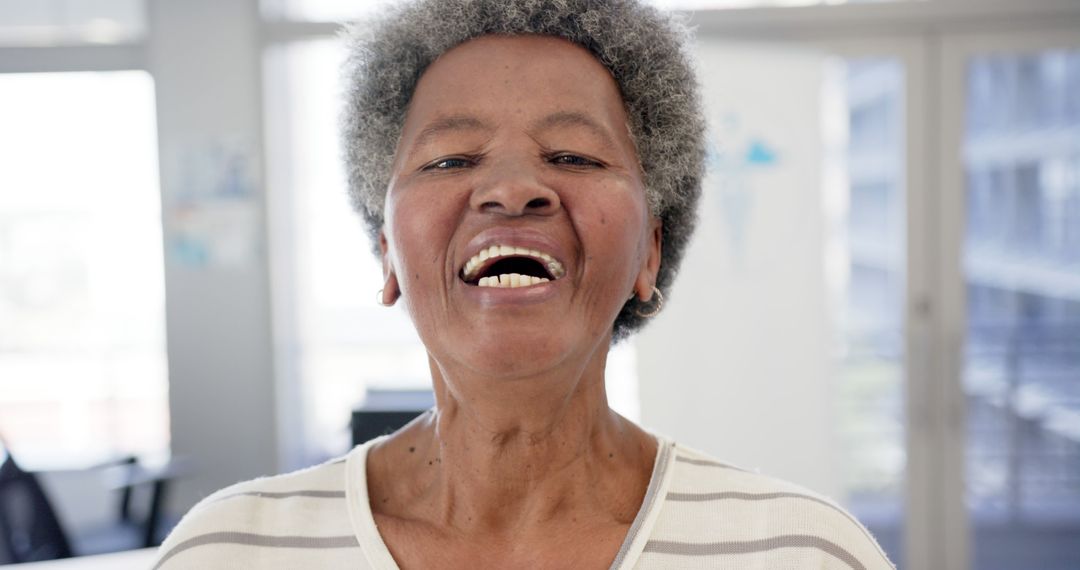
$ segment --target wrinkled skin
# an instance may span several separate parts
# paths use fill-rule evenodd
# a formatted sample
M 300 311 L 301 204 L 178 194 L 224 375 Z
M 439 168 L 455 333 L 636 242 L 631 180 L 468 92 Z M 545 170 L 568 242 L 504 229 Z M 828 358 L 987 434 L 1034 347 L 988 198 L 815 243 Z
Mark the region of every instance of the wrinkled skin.
M 488 567 L 606 567 L 614 557 L 644 497 L 656 451 L 655 439 L 607 408 L 603 371 L 615 316 L 630 295 L 649 300 L 660 262 L 660 225 L 647 208 L 640 167 L 617 86 L 607 70 L 585 50 L 561 39 L 533 36 L 487 37 L 467 42 L 446 53 L 424 73 L 414 93 L 396 154 L 381 241 L 385 279 L 384 302 L 402 300 L 428 351 L 437 404 L 435 410 L 372 449 L 368 471 L 371 504 L 385 542 L 402 568 L 473 567 L 479 559 Z M 482 244 L 492 242 L 542 249 L 560 261 L 567 272 L 561 279 L 520 289 L 482 288 L 461 279 L 461 268 Z

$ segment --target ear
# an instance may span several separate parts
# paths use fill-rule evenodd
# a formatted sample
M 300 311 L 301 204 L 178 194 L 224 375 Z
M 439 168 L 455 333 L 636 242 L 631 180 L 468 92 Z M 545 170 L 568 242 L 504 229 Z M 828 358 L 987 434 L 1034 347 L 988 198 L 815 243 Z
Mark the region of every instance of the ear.
M 647 239 L 645 257 L 644 262 L 634 282 L 634 293 L 641 302 L 648 302 L 653 296 L 653 291 L 661 263 L 662 253 L 662 223 L 658 217 L 650 216 L 651 230 Z
M 393 305 L 401 295 L 400 289 L 389 251 L 389 245 L 384 232 L 380 228 L 379 235 L 379 244 L 381 260 L 383 268 L 384 284 L 380 303 L 386 306 Z

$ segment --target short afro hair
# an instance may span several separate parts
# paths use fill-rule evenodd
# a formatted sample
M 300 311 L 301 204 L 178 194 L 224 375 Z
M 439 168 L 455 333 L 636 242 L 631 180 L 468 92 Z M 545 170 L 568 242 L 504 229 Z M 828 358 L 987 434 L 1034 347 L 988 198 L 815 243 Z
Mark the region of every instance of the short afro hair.
M 350 26 L 347 31 L 348 57 L 345 69 L 346 92 L 342 134 L 350 196 L 354 206 L 362 215 L 375 242 L 384 221 L 384 208 L 393 160 L 413 91 L 425 70 L 442 54 L 463 43 L 485 35 L 539 35 L 560 37 L 585 48 L 610 70 L 620 90 L 643 172 L 649 208 L 662 222 L 662 258 L 656 286 L 667 294 L 696 223 L 696 212 L 704 169 L 705 129 L 697 81 L 688 51 L 690 34 L 685 26 L 671 15 L 633 0 L 416 0 L 386 9 L 374 18 Z M 640 328 L 647 320 L 636 313 L 650 309 L 634 297 L 625 304 L 613 324 L 613 339 L 620 340 Z

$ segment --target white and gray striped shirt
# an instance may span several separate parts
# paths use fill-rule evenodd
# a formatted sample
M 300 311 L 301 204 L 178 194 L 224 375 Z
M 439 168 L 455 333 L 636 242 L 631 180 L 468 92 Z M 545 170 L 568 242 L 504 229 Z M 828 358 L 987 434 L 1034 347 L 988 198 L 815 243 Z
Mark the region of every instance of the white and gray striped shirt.
M 621 570 L 643 570 L 685 568 L 876 570 L 894 568 L 871 536 L 854 518 L 832 502 L 795 485 L 723 464 L 691 449 L 662 439 L 645 500 L 610 568 Z M 211 495 L 193 508 L 160 548 L 154 570 L 176 570 L 338 568 L 381 570 L 398 568 L 379 534 L 368 501 L 365 461 L 371 441 L 340 459 L 297 472 L 240 483 Z

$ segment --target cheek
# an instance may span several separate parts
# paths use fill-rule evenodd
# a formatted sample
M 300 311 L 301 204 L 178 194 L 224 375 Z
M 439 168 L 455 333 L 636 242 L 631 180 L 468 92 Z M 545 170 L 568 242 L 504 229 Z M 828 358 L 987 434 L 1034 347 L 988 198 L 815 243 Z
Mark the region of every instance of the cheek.
M 632 281 L 644 259 L 648 225 L 646 221 L 644 201 L 628 197 L 613 200 L 580 205 L 590 211 L 581 217 L 578 226 L 582 237 L 587 255 L 612 278 L 619 276 Z
M 605 198 L 598 200 L 593 200 L 585 206 L 593 210 L 588 217 L 591 223 L 591 229 L 617 249 L 634 250 L 640 249 L 643 236 L 647 229 L 647 207 L 644 195 L 644 191 L 632 185 L 622 184 L 612 184 L 602 189 L 600 195 Z
M 422 196 L 420 192 L 401 192 L 392 198 L 388 205 L 387 233 L 400 285 L 405 293 L 415 287 L 424 287 L 430 282 L 440 282 L 446 253 L 456 224 L 452 223 L 455 216 L 446 200 Z

